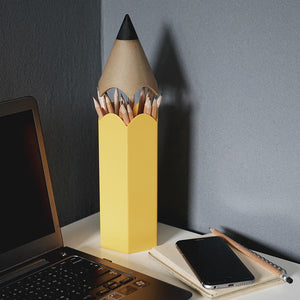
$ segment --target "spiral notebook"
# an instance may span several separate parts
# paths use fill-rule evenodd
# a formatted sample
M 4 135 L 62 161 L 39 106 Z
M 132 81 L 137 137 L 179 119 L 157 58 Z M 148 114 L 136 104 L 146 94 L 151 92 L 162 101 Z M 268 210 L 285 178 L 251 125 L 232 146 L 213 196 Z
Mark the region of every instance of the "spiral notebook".
M 154 247 L 149 252 L 150 256 L 153 258 L 175 276 L 189 286 L 196 290 L 204 296 L 211 298 L 224 299 L 231 299 L 235 297 L 250 293 L 254 291 L 267 288 L 285 282 L 275 274 L 232 247 L 231 248 L 247 267 L 254 276 L 256 281 L 253 284 L 213 290 L 205 289 L 201 284 L 183 257 L 177 249 L 175 243 L 171 243 Z M 204 238 L 212 234 L 208 234 L 203 236 Z

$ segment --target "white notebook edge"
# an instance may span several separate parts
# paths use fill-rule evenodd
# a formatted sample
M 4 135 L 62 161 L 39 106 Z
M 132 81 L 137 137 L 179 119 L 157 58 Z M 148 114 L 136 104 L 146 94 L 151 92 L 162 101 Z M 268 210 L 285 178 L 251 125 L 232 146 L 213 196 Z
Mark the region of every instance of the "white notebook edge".
M 196 290 L 201 294 L 205 295 L 207 297 L 212 298 L 212 295 L 207 293 L 203 290 L 201 289 L 191 281 L 187 278 L 175 270 L 170 267 L 170 266 L 163 262 L 152 253 L 151 250 L 148 253 L 153 259 L 165 268 L 173 275 L 181 281 L 185 283 L 187 285 Z
M 231 299 L 238 296 L 259 290 L 283 283 L 285 282 L 279 277 L 275 275 L 271 277 L 273 278 L 262 282 L 257 282 L 253 284 L 241 286 L 230 288 L 215 290 L 208 290 L 203 287 L 199 281 L 199 285 L 192 280 L 187 277 L 191 277 L 190 276 L 182 274 L 179 268 L 177 271 L 176 264 L 172 264 L 172 260 L 168 258 L 164 255 L 159 252 L 159 248 L 163 246 L 163 247 L 168 246 L 165 244 L 163 245 L 154 247 L 148 252 L 151 257 L 162 266 L 168 270 L 172 274 L 180 280 L 192 288 L 196 290 L 201 294 L 209 298 L 226 299 Z M 190 267 L 187 265 L 188 269 Z

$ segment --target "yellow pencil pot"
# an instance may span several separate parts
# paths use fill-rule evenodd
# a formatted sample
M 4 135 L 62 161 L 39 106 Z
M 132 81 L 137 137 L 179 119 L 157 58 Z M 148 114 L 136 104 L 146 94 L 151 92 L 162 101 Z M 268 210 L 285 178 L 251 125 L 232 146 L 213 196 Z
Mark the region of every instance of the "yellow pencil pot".
M 125 253 L 131 253 L 150 249 L 157 245 L 157 121 L 150 116 L 145 114 L 136 115 L 127 127 L 120 118 L 114 114 L 107 114 L 103 118 L 98 120 L 99 134 L 99 163 L 100 197 L 100 219 L 101 247 Z

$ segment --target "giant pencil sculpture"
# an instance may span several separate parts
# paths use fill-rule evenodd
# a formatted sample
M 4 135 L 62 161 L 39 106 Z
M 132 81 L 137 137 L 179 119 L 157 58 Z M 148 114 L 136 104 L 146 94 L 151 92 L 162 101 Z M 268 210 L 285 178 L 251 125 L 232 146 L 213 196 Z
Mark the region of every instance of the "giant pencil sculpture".
M 114 113 L 109 112 L 98 120 L 99 128 L 99 156 L 100 190 L 100 216 L 101 246 L 107 248 L 121 252 L 130 253 L 150 249 L 156 245 L 157 240 L 157 114 L 154 108 L 154 117 L 150 114 L 138 113 L 138 104 L 133 107 L 135 93 L 141 89 L 142 96 L 145 95 L 145 88 L 153 94 L 158 95 L 158 88 L 157 83 L 129 16 L 126 14 L 98 84 L 98 93 L 99 99 L 105 98 L 107 108 L 112 107 L 107 92 L 111 88 L 118 89 L 121 95 L 120 99 L 116 99 L 120 94 L 115 92 L 114 101 L 120 104 L 119 113 L 114 108 Z

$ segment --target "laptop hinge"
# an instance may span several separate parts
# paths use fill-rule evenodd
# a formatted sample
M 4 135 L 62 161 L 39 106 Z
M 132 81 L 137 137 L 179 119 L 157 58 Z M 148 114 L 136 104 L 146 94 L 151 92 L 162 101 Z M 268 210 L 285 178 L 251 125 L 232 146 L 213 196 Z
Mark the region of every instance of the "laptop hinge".
M 0 284 L 1 284 L 14 279 L 20 276 L 26 274 L 24 273 L 30 272 L 45 265 L 49 263 L 50 262 L 45 259 L 40 259 L 38 260 L 33 262 L 28 265 L 25 266 L 17 269 L 13 271 L 8 274 L 4 275 L 1 277 L 0 278 Z

